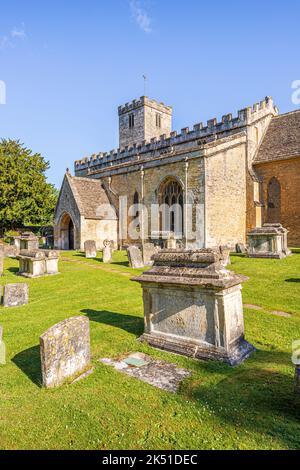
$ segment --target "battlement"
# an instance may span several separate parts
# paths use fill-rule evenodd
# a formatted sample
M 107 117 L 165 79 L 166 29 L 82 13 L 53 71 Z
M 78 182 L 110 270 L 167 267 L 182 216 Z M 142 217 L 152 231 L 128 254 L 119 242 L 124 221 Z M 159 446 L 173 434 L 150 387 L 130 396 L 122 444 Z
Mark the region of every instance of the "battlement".
M 159 112 L 166 113 L 170 115 L 172 115 L 172 107 L 166 105 L 162 102 L 159 102 L 153 99 L 151 99 L 146 96 L 143 96 L 139 98 L 141 99 L 135 99 L 132 101 L 121 106 L 119 106 L 118 111 L 119 116 L 126 114 L 144 106 L 148 106 L 153 108 Z
M 173 131 L 168 134 L 163 134 L 159 137 L 153 137 L 149 141 L 145 140 L 140 143 L 113 150 L 109 152 L 102 152 L 75 162 L 75 174 L 89 174 L 94 171 L 120 164 L 125 163 L 133 162 L 142 158 L 151 158 L 158 154 L 174 153 L 177 148 L 184 149 L 185 145 L 187 148 L 194 142 L 195 145 L 203 146 L 220 138 L 226 137 L 238 132 L 246 131 L 247 127 L 267 115 L 278 115 L 278 110 L 271 97 L 266 97 L 264 100 L 249 107 L 239 110 L 236 117 L 233 117 L 231 113 L 224 115 L 220 122 L 215 118 L 208 120 L 206 125 L 201 122 L 194 125 L 192 129 L 188 127 L 183 128 L 180 133 Z M 139 106 L 140 100 L 136 100 L 119 108 L 119 114 L 124 109 L 130 109 L 131 106 Z

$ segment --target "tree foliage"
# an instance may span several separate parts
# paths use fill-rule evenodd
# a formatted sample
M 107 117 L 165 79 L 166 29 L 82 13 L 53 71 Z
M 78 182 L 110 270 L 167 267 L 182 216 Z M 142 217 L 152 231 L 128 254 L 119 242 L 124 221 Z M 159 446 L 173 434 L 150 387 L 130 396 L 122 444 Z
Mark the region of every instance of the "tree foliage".
M 51 184 L 47 182 L 45 173 L 49 168 L 49 163 L 39 154 L 34 154 L 22 144 L 18 141 L 12 140 L 2 140 L 0 143 L 0 227 L 7 229 L 11 229 L 27 225 L 44 225 L 52 222 L 52 218 L 58 195 L 56 188 Z

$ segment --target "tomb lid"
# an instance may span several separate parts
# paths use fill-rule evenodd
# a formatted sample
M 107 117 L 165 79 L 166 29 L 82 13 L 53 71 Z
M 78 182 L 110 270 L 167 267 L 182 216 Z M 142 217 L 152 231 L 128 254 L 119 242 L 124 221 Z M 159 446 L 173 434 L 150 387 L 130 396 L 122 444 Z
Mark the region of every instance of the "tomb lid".
M 25 250 L 21 250 L 19 256 L 16 258 L 23 258 L 40 259 L 45 259 L 45 254 L 43 251 L 35 250 L 27 250 L 23 249 Z
M 280 224 L 265 224 L 261 227 L 257 227 L 253 229 L 248 232 L 248 235 L 252 236 L 265 235 L 277 235 L 286 234 L 289 232 Z
M 141 283 L 174 284 L 193 286 L 200 286 L 204 288 L 214 288 L 219 289 L 228 288 L 241 283 L 248 279 L 244 276 L 238 275 L 225 269 L 222 263 L 223 257 L 219 250 L 208 249 L 198 250 L 167 250 L 165 249 L 153 256 L 154 264 L 152 268 L 141 275 L 131 279 Z

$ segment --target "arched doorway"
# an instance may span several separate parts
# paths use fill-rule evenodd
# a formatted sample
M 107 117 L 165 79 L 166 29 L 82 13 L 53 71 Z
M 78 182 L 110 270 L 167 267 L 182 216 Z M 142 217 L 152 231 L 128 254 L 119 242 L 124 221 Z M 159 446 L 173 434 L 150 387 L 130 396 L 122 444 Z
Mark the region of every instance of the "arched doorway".
M 61 221 L 59 227 L 59 241 L 60 249 L 67 250 L 71 250 L 75 249 L 75 227 L 73 221 L 71 217 L 68 213 L 66 213 L 62 216 Z
M 267 196 L 268 200 L 267 211 L 267 218 L 268 223 L 280 223 L 281 219 L 281 186 L 279 181 L 273 176 L 268 183 L 268 192 Z
M 165 232 L 170 232 L 174 233 L 177 238 L 183 238 L 183 217 L 184 203 L 183 190 L 181 186 L 178 181 L 174 178 L 169 178 L 163 182 L 160 187 L 159 192 L 160 220 L 160 231 Z

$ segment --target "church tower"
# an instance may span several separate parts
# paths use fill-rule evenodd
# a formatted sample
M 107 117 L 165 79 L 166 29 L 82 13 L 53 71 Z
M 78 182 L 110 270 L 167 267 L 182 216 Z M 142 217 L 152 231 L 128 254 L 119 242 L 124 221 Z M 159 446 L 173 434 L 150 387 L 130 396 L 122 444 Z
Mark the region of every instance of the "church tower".
M 119 107 L 119 147 L 122 148 L 135 144 L 139 145 L 144 141 L 149 141 L 154 137 L 158 138 L 164 134 L 169 134 L 172 130 L 172 108 L 149 98 L 143 95 L 139 100 L 134 100 L 131 102 Z

